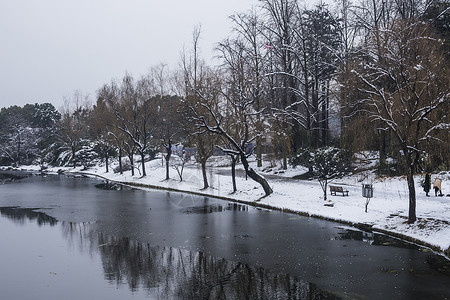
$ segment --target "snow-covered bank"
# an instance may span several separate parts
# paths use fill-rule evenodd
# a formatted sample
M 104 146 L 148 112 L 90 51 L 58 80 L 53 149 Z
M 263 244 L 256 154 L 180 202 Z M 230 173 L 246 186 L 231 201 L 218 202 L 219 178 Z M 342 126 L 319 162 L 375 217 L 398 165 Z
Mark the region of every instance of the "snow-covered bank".
M 416 177 L 417 209 L 418 222 L 411 224 L 407 224 L 408 206 L 408 193 L 406 179 L 400 178 L 365 179 L 361 182 L 361 175 L 335 180 L 332 184 L 344 186 L 350 192 L 348 197 L 328 195 L 328 200 L 332 200 L 333 206 L 324 206 L 323 193 L 320 184 L 316 181 L 293 180 L 286 177 L 276 176 L 271 176 L 268 180 L 274 191 L 270 196 L 265 197 L 262 187 L 251 179 L 247 180 L 243 177 L 237 177 L 238 192 L 232 193 L 231 173 L 229 167 L 221 167 L 221 162 L 217 161 L 210 166 L 208 175 L 210 188 L 202 190 L 203 182 L 200 168 L 192 164 L 184 170 L 183 179 L 181 183 L 176 171 L 171 169 L 171 180 L 165 180 L 165 171 L 161 158 L 146 163 L 147 176 L 142 178 L 137 171 L 133 178 L 129 170 L 122 175 L 113 172 L 105 173 L 105 167 L 96 167 L 85 170 L 68 168 L 64 171 L 96 175 L 108 180 L 137 185 L 144 187 L 154 187 L 189 192 L 202 195 L 215 196 L 231 200 L 235 200 L 253 205 L 257 205 L 300 213 L 306 215 L 319 217 L 351 224 L 363 224 L 371 226 L 373 230 L 390 234 L 431 247 L 450 256 L 450 197 L 434 197 L 434 191 L 430 192 L 431 197 L 426 197 L 420 185 L 421 176 Z M 374 190 L 374 197 L 368 205 L 368 213 L 364 212 L 366 199 L 362 197 L 361 183 L 373 182 Z M 443 180 L 442 189 L 445 194 L 450 193 L 450 175 L 448 173 L 439 175 Z M 288 176 L 301 173 L 304 170 L 292 169 L 282 175 Z M 184 197 L 189 201 L 189 194 Z M 433 180 L 437 175 L 432 175 Z

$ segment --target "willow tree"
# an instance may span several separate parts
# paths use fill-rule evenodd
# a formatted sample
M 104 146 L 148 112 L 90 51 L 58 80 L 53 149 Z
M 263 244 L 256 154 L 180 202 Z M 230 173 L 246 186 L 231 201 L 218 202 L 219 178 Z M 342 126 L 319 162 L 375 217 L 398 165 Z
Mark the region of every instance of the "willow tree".
M 415 172 L 428 144 L 439 142 L 439 132 L 450 128 L 449 111 L 450 87 L 450 64 L 445 58 L 441 41 L 435 37 L 433 33 L 425 23 L 408 20 L 398 20 L 393 25 L 392 30 L 378 31 L 374 37 L 362 50 L 363 55 L 359 63 L 359 68 L 355 68 L 354 73 L 359 83 L 359 89 L 363 96 L 361 100 L 366 106 L 370 120 L 382 125 L 381 129 L 390 131 L 397 141 L 406 168 L 409 196 L 409 210 L 408 223 L 414 223 L 416 219 L 416 199 L 414 179 Z M 378 57 L 382 52 L 382 60 Z

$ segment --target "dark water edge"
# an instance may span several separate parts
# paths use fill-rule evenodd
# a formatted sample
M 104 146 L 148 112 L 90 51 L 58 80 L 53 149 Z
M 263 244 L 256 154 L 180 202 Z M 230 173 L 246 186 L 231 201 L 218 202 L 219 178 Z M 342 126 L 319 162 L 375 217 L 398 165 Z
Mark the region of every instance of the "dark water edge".
M 29 173 L 22 172 L 6 171 L 1 171 L 0 169 L 0 184 L 3 184 L 12 182 L 16 180 L 20 180 L 30 176 L 33 174 Z
M 0 212 L 0 219 L 7 219 L 17 227 L 47 226 L 57 228 L 61 231 L 64 242 L 83 246 L 78 250 L 87 260 L 94 255 L 99 257 L 104 280 L 112 287 L 118 290 L 128 288 L 133 298 L 168 299 L 343 299 L 331 292 L 319 289 L 316 285 L 286 274 L 276 274 L 262 268 L 210 256 L 202 252 L 194 252 L 173 247 L 153 246 L 123 237 L 117 237 L 93 231 L 90 223 L 58 222 L 56 219 L 34 209 L 26 209 L 15 207 L 1 207 Z M 49 249 L 45 255 L 58 256 L 61 249 Z M 26 279 L 27 274 L 21 274 L 24 286 L 33 278 Z M 88 286 L 84 283 L 83 289 L 96 290 L 97 286 Z M 39 300 L 39 293 L 30 292 L 29 296 Z M 40 266 L 27 265 L 27 269 L 34 269 Z M 56 272 L 50 272 L 54 277 L 63 276 Z M 102 297 L 102 286 L 96 294 Z M 65 245 L 63 251 L 67 251 L 69 246 Z M 63 285 L 71 285 L 71 282 L 64 282 Z M 73 267 L 73 272 L 78 272 L 77 268 Z M 84 276 L 81 273 L 74 276 Z M 65 298 L 70 300 L 70 294 Z M 10 248 L 15 245 L 10 243 Z M 20 239 L 25 237 L 16 236 Z M 44 245 L 46 240 L 41 241 Z

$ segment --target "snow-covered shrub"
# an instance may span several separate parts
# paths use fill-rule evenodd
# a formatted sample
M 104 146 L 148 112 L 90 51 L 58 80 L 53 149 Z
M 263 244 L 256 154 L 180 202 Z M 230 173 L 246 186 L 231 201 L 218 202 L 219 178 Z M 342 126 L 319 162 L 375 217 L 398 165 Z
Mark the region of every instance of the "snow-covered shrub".
M 96 144 L 93 142 L 84 141 L 83 145 L 81 147 L 77 152 L 76 150 L 75 161 L 76 165 L 83 166 L 86 168 L 95 165 L 97 161 L 99 161 L 101 158 L 97 152 L 95 148 Z
M 129 160 L 123 160 L 122 165 L 122 172 L 129 171 L 133 168 L 132 167 L 131 164 Z M 120 167 L 121 166 L 118 166 L 113 169 L 114 174 L 115 173 L 119 173 L 121 172 Z

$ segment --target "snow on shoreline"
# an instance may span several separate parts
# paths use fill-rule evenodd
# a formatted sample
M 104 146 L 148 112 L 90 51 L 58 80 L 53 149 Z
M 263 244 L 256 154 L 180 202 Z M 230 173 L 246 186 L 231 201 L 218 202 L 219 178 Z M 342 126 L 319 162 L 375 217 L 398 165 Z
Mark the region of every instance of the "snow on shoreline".
M 298 180 L 292 180 L 287 177 L 271 176 L 268 180 L 274 192 L 265 198 L 263 188 L 251 179 L 247 180 L 243 177 L 236 177 L 238 192 L 232 193 L 231 171 L 229 167 L 220 167 L 216 165 L 208 168 L 208 177 L 210 188 L 202 190 L 203 184 L 201 170 L 195 165 L 191 165 L 185 168 L 182 183 L 174 169 L 170 169 L 170 179 L 165 181 L 165 169 L 161 158 L 146 162 L 147 176 L 142 178 L 138 171 L 133 178 L 129 170 L 122 175 L 112 172 L 106 173 L 104 167 L 99 166 L 83 170 L 79 168 L 51 168 L 50 172 L 64 171 L 68 173 L 81 173 L 100 177 L 104 179 L 129 184 L 143 188 L 159 188 L 217 197 L 230 200 L 303 214 L 355 225 L 361 224 L 371 226 L 373 230 L 389 234 L 424 245 L 450 256 L 450 197 L 434 197 L 434 191 L 430 191 L 431 197 L 426 197 L 420 185 L 421 176 L 416 176 L 416 195 L 417 201 L 416 210 L 418 221 L 413 224 L 407 224 L 408 208 L 408 192 L 405 178 L 384 178 L 378 179 L 367 177 L 362 181 L 361 175 L 338 179 L 331 184 L 343 185 L 349 192 L 349 197 L 337 196 L 330 196 L 328 191 L 328 200 L 332 200 L 333 206 L 324 206 L 323 192 L 318 181 Z M 374 188 L 374 197 L 368 205 L 368 213 L 364 212 L 366 198 L 362 198 L 361 183 L 372 183 Z M 450 193 L 450 176 L 448 172 L 443 175 L 439 175 L 443 180 L 442 189 L 445 194 Z M 282 175 L 290 177 L 303 171 L 291 169 Z M 24 167 L 22 169 L 37 169 Z M 437 175 L 432 175 L 433 180 Z

